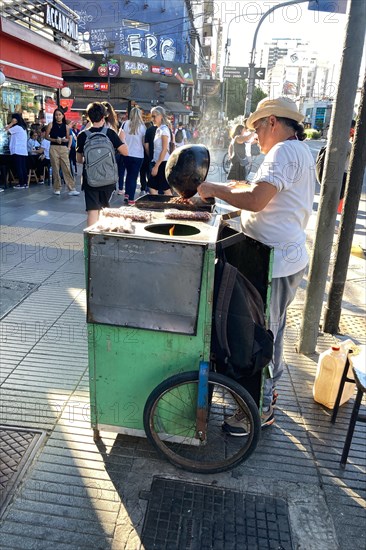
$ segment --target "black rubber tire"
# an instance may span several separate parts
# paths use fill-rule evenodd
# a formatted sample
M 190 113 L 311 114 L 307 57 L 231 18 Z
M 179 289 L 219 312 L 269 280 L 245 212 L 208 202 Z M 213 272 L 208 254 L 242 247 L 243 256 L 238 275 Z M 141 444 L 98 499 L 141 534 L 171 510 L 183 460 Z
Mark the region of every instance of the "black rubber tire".
M 149 441 L 159 453 L 176 466 L 192 472 L 203 473 L 218 473 L 234 467 L 252 454 L 260 440 L 261 422 L 257 406 L 250 394 L 240 385 L 228 377 L 215 373 L 209 373 L 209 413 L 207 439 L 204 445 L 195 437 L 198 378 L 198 370 L 172 376 L 154 389 L 147 400 L 144 410 L 144 428 Z M 234 437 L 221 429 L 224 419 L 234 414 L 239 405 L 245 416 L 247 435 L 240 437 Z
M 225 173 L 228 174 L 230 169 L 231 162 L 230 162 L 228 153 L 227 151 L 224 155 L 222 162 L 222 167 Z

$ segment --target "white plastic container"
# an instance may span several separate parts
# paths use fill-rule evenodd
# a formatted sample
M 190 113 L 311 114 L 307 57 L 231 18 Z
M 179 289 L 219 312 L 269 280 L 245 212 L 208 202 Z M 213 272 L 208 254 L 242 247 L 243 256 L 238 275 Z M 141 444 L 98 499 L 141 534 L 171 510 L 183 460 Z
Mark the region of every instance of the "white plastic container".
M 313 388 L 313 394 L 314 400 L 330 409 L 333 409 L 338 392 L 348 353 L 350 348 L 352 348 L 353 342 L 349 340 L 333 346 L 331 348 L 320 354 Z M 346 382 L 341 396 L 340 405 L 346 403 L 353 395 L 355 388 L 355 383 Z M 352 369 L 350 367 L 347 376 L 353 379 Z

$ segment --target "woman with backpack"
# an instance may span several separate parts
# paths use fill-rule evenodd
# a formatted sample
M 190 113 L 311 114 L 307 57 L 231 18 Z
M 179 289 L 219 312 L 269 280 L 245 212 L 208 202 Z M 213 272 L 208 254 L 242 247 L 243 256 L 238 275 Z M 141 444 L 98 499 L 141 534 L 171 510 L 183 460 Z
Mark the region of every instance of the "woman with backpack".
M 166 195 L 173 195 L 165 176 L 165 169 L 166 163 L 169 157 L 170 144 L 171 140 L 171 131 L 169 127 L 170 124 L 164 108 L 160 106 L 151 108 L 151 116 L 154 124 L 157 128 L 154 139 L 154 150 L 151 174 L 148 182 L 148 186 L 151 194 L 159 194 L 159 191 Z
M 144 145 L 146 129 L 140 109 L 136 107 L 132 107 L 128 121 L 123 123 L 119 133 L 120 140 L 125 141 L 128 147 L 129 155 L 122 158 L 126 172 L 124 203 L 132 205 L 136 202 L 134 200 L 139 172 L 144 158 Z M 123 182 L 119 181 L 119 189 L 118 194 L 122 194 Z
M 231 164 L 227 178 L 229 180 L 242 181 L 246 181 L 248 175 L 249 161 L 246 154 L 246 144 L 249 140 L 252 134 L 252 133 L 248 131 L 244 125 L 238 124 L 234 129 L 231 135 L 231 141 L 228 149 L 228 153 L 231 163 Z

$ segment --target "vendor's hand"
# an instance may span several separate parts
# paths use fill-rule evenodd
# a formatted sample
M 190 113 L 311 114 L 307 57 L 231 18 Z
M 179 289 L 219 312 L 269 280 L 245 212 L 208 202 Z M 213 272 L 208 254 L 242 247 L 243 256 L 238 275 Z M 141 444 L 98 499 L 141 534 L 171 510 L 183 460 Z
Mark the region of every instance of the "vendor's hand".
M 197 191 L 201 199 L 205 200 L 209 198 L 211 198 L 215 196 L 214 187 L 215 189 L 215 184 L 207 181 L 204 182 L 198 186 Z
M 61 137 L 57 137 L 57 143 L 60 144 L 61 144 L 62 140 Z
M 151 171 L 151 175 L 154 176 L 156 176 L 158 172 L 158 166 L 155 164 L 152 169 Z

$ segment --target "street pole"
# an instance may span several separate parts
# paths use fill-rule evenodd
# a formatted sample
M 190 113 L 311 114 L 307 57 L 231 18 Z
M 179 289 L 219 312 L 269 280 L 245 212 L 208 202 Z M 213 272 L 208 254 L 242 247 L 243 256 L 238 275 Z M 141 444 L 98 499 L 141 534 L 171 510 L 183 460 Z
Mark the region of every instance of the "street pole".
M 356 223 L 359 204 L 361 195 L 366 163 L 366 74 L 365 74 L 362 91 L 361 100 L 358 112 L 352 151 L 346 185 L 343 211 L 339 229 L 335 263 L 331 280 L 327 304 L 325 309 L 323 331 L 333 334 L 338 332 L 342 305 L 342 300 L 347 273 L 353 238 Z
M 110 102 L 111 94 L 110 88 L 111 84 L 110 73 L 110 58 L 111 56 L 114 52 L 115 46 L 115 42 L 111 41 L 106 41 L 104 44 L 104 56 L 103 54 L 104 59 L 107 63 L 107 88 L 108 86 L 107 94 L 108 102 Z
M 304 3 L 310 0 L 290 0 L 290 1 L 279 4 L 272 7 L 266 12 L 262 16 L 259 21 L 255 31 L 253 40 L 251 54 L 250 53 L 249 73 L 248 84 L 244 111 L 245 113 L 245 117 L 249 116 L 251 112 L 251 107 L 252 99 L 255 83 L 255 63 L 256 45 L 257 37 L 259 29 L 266 17 L 277 9 L 285 7 L 290 5 Z
M 225 111 L 225 116 L 227 116 L 227 84 L 226 80 L 223 75 L 223 80 L 221 92 L 221 111 L 222 115 Z M 231 44 L 231 39 L 229 39 L 229 32 L 230 26 L 233 20 L 238 19 L 236 18 L 241 17 L 241 15 L 233 17 L 230 21 L 229 21 L 227 29 L 227 37 L 225 45 L 225 50 L 224 67 L 227 65 L 229 57 L 228 54 L 228 50 Z
M 306 354 L 314 353 L 316 345 L 331 253 L 340 192 L 346 157 L 346 149 L 353 112 L 354 103 L 363 51 L 366 23 L 366 3 L 358 0 L 350 0 L 346 34 L 341 62 L 340 78 L 329 132 L 330 136 L 327 147 L 318 213 L 313 255 L 311 259 L 299 345 L 299 352 Z
M 108 74 L 107 79 L 108 93 L 107 98 L 108 96 L 108 101 L 110 104 L 110 99 L 111 95 L 110 90 L 110 68 L 109 59 L 107 60 Z

